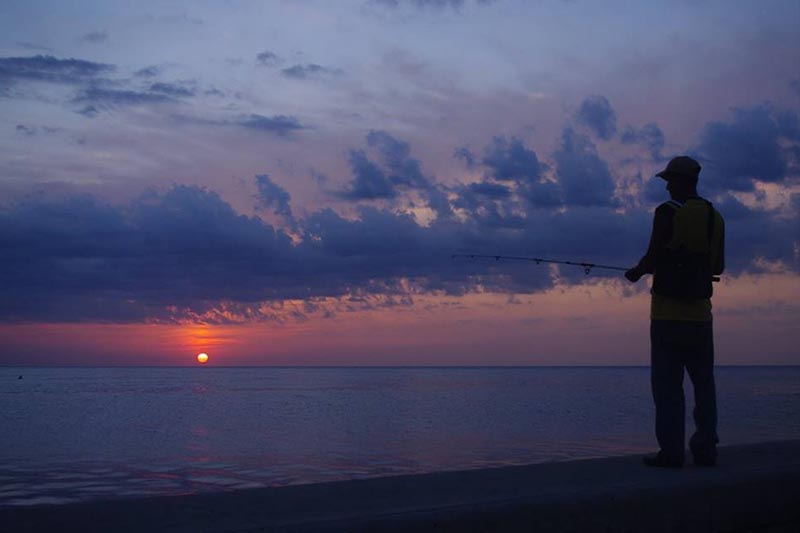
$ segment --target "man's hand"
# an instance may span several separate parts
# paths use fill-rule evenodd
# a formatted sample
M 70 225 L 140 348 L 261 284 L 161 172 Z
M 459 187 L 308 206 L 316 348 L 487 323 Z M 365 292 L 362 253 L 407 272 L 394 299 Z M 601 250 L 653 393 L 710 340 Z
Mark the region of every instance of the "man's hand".
M 624 276 L 630 281 L 635 283 L 645 274 L 638 266 L 630 269 L 625 272 Z

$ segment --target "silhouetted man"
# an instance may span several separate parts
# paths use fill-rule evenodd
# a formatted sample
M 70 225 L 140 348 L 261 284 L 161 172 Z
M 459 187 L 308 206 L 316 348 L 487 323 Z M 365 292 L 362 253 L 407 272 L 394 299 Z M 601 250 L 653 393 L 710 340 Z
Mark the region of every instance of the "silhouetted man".
M 711 305 L 712 277 L 724 271 L 724 220 L 710 203 L 697 195 L 697 184 L 701 167 L 698 162 L 687 156 L 679 156 L 672 159 L 658 177 L 666 180 L 671 199 L 655 209 L 652 233 L 647 252 L 637 265 L 624 273 L 627 279 L 634 283 L 647 273 L 653 274 L 651 309 L 651 383 L 656 412 L 656 435 L 660 449 L 658 453 L 644 458 L 645 465 L 660 467 L 682 467 L 685 454 L 685 407 L 683 380 L 685 367 L 694 387 L 695 397 L 694 419 L 696 430 L 689 442 L 695 465 L 712 466 L 716 464 L 718 436 L 714 368 L 714 354 Z

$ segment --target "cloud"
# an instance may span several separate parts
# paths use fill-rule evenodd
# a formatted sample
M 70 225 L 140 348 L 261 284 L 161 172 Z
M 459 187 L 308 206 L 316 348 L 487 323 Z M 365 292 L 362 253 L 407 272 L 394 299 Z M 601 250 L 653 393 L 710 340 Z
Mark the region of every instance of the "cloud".
M 21 41 L 17 41 L 15 44 L 24 48 L 32 50 L 48 52 L 53 52 L 54 50 L 52 48 L 34 43 L 27 42 Z
M 195 95 L 195 90 L 180 84 L 158 82 L 150 85 L 149 90 L 152 92 L 163 94 L 177 98 L 186 97 L 190 97 Z
M 262 66 L 272 67 L 277 65 L 281 63 L 282 61 L 275 53 L 268 50 L 266 50 L 256 55 L 256 63 Z
M 585 98 L 576 114 L 578 121 L 587 126 L 594 135 L 603 140 L 609 140 L 616 134 L 616 114 L 610 103 L 604 96 L 598 95 L 593 95 Z
M 713 202 L 714 206 L 725 218 L 726 269 L 729 273 L 750 272 L 764 272 L 764 263 L 781 263 L 789 272 L 800 273 L 800 262 L 797 258 L 797 251 L 800 247 L 800 212 L 795 205 L 790 207 L 791 213 L 787 214 L 767 209 L 754 209 L 746 206 L 732 195 L 727 194 Z
M 86 42 L 90 43 L 97 44 L 105 42 L 109 39 L 109 34 L 105 31 L 92 31 L 81 36 L 80 40 Z
M 548 166 L 540 161 L 535 151 L 525 146 L 520 139 L 513 137 L 509 140 L 502 136 L 493 138 L 491 143 L 484 149 L 484 155 L 480 162 L 488 171 L 486 178 L 504 182 L 513 182 L 515 194 L 532 206 L 540 208 L 550 208 L 560 206 L 563 202 L 560 184 L 545 180 L 543 174 Z M 474 199 L 466 203 L 473 205 Z M 512 206 L 507 206 L 506 210 L 512 210 Z M 518 223 L 514 217 L 514 224 Z
M 504 202 L 511 200 L 513 182 L 490 181 L 465 186 L 459 202 L 471 196 L 484 198 L 482 207 L 493 205 L 502 224 L 495 224 L 490 211 L 465 217 L 437 219 L 423 227 L 412 215 L 387 208 L 359 207 L 356 218 L 346 218 L 326 207 L 296 221 L 296 239 L 258 218 L 240 214 L 213 191 L 180 184 L 164 192 L 149 192 L 126 204 L 110 205 L 90 196 L 61 198 L 33 197 L 20 203 L 0 205 L 0 249 L 4 250 L 0 270 L 0 322 L 231 322 L 279 319 L 290 315 L 285 303 L 290 300 L 309 302 L 302 314 L 323 310 L 331 298 L 343 309 L 356 305 L 392 305 L 420 294 L 458 295 L 472 292 L 531 293 L 552 288 L 555 282 L 550 269 L 526 264 L 451 259 L 452 252 L 524 254 L 611 264 L 632 264 L 645 249 L 652 215 L 649 211 L 632 209 L 622 214 L 610 206 L 568 206 L 560 210 L 532 209 L 515 214 L 503 212 Z M 716 203 L 727 221 L 729 274 L 758 270 L 758 259 L 784 262 L 792 269 L 799 267 L 793 259 L 799 241 L 796 203 L 792 217 L 747 207 L 730 195 Z M 289 194 L 266 175 L 256 177 L 261 205 L 285 217 L 291 216 Z M 583 283 L 585 278 L 580 269 L 561 268 L 561 284 Z M 616 274 L 598 271 L 594 275 L 612 276 Z M 384 186 L 392 182 L 384 175 Z
M 491 199 L 498 200 L 509 198 L 512 192 L 510 188 L 504 185 L 490 182 L 480 182 L 467 185 L 467 189 L 470 193 L 486 197 Z
M 112 89 L 100 87 L 89 87 L 83 91 L 75 98 L 75 102 L 83 103 L 100 104 L 110 106 L 119 106 L 153 104 L 171 102 L 176 100 L 169 95 L 155 92 L 148 92 L 120 89 Z M 81 113 L 85 114 L 86 108 Z
M 529 202 L 532 206 L 542 208 L 555 208 L 564 205 L 564 195 L 562 187 L 559 183 L 551 181 L 540 181 L 521 185 L 518 189 L 519 194 Z
M 33 136 L 37 134 L 37 128 L 20 124 L 18 124 L 15 129 L 16 133 L 26 136 Z
M 377 164 L 371 161 L 363 150 L 349 150 L 348 156 L 349 165 L 353 174 L 353 179 L 345 190 L 337 194 L 343 198 L 355 201 L 364 200 L 387 199 L 395 198 L 397 194 L 394 185 Z
M 167 24 L 172 24 L 177 25 L 186 24 L 196 26 L 204 25 L 204 20 L 186 13 L 180 13 L 178 14 L 156 16 L 148 13 L 147 18 L 152 21 Z
M 153 65 L 152 66 L 148 66 L 135 71 L 135 75 L 139 77 L 151 78 L 159 75 L 162 71 L 161 67 Z
M 663 202 L 669 199 L 669 194 L 666 190 L 666 183 L 663 179 L 653 176 L 644 179 L 644 183 L 642 195 L 644 200 L 648 202 Z
M 462 160 L 468 169 L 473 169 L 476 164 L 476 158 L 472 151 L 465 147 L 455 148 L 453 156 L 458 159 Z
M 113 207 L 90 197 L 69 198 L 61 201 L 24 203 L 2 211 L 0 218 L 0 242 L 10 250 L 0 267 L 5 282 L 0 289 L 0 315 L 6 320 L 24 320 L 28 318 L 59 320 L 142 321 L 148 316 L 166 318 L 171 312 L 169 306 L 192 307 L 195 311 L 204 309 L 208 301 L 221 297 L 242 301 L 253 301 L 248 292 L 261 285 L 260 296 L 273 291 L 266 279 L 257 273 L 258 265 L 280 260 L 292 249 L 288 237 L 255 219 L 239 215 L 215 194 L 194 187 L 178 186 L 162 195 L 148 194 L 127 206 Z M 238 280 L 250 278 L 245 285 Z M 288 294 L 295 290 L 284 287 Z
M 293 217 L 290 205 L 290 195 L 280 186 L 272 181 L 267 174 L 255 176 L 255 180 L 258 191 L 257 197 L 257 209 L 269 209 L 286 220 L 293 223 Z
M 518 139 L 513 137 L 509 140 L 502 136 L 492 138 L 492 142 L 485 150 L 481 163 L 489 169 L 489 174 L 492 179 L 503 181 L 536 181 L 540 177 L 543 167 L 534 151 L 528 148 Z
M 599 156 L 595 146 L 588 137 L 576 132 L 571 128 L 565 128 L 562 133 L 561 144 L 558 150 L 554 154 L 558 181 L 564 192 L 564 199 L 567 204 L 586 207 L 595 206 L 603 206 L 610 207 L 619 204 L 614 198 L 615 185 L 607 163 Z
M 83 115 L 88 118 L 93 118 L 98 115 L 100 111 L 93 105 L 88 105 L 77 111 L 77 113 Z
M 65 84 L 82 84 L 104 74 L 110 73 L 116 69 L 113 65 L 71 58 L 67 59 L 60 59 L 50 55 L 38 55 L 29 57 L 6 57 L 0 58 L 0 80 L 15 81 L 31 80 Z
M 300 80 L 340 75 L 343 72 L 339 69 L 326 67 L 316 64 L 311 63 L 307 64 L 298 64 L 285 68 L 281 70 L 282 74 L 287 77 Z
M 795 92 L 799 97 L 800 95 L 800 78 L 796 78 L 798 79 L 793 79 L 789 84 L 791 90 Z
M 369 146 L 377 149 L 385 165 L 390 172 L 389 179 L 393 184 L 406 187 L 428 189 L 431 185 L 430 180 L 422 174 L 420 161 L 410 156 L 410 147 L 407 142 L 400 140 L 381 130 L 374 130 L 369 132 L 366 139 Z
M 271 117 L 267 117 L 259 114 L 251 114 L 240 119 L 237 123 L 243 127 L 259 131 L 277 134 L 284 137 L 289 135 L 293 132 L 307 127 L 302 125 L 296 117 L 283 115 L 275 115 Z
M 753 191 L 756 180 L 771 183 L 783 182 L 790 176 L 791 162 L 800 142 L 800 131 L 797 112 L 789 111 L 779 111 L 768 105 L 754 107 L 734 109 L 732 121 L 726 122 L 714 121 L 706 125 L 699 145 L 693 150 L 702 164 L 701 183 L 713 192 L 730 191 Z
M 420 8 L 446 8 L 444 7 L 460 8 L 467 3 L 466 0 L 370 0 L 370 3 L 393 8 L 397 8 L 401 6 L 412 6 Z M 497 0 L 475 0 L 475 4 L 489 4 Z
M 663 132 L 656 123 L 647 123 L 638 130 L 629 125 L 623 132 L 620 139 L 623 144 L 638 144 L 643 146 L 648 149 L 652 158 L 656 160 L 662 159 L 662 151 L 665 144 L 665 140 Z
M 18 124 L 15 128 L 16 133 L 22 135 L 30 137 L 39 135 L 40 133 L 45 134 L 50 134 L 57 133 L 61 129 L 47 126 L 39 127 L 30 125 Z
M 412 191 L 416 194 L 415 205 L 419 199 L 426 202 L 428 207 L 436 213 L 437 217 L 445 219 L 453 215 L 446 190 L 436 184 L 432 177 L 424 175 L 419 160 L 411 156 L 411 151 L 408 143 L 391 135 L 383 130 L 371 130 L 366 137 L 367 146 L 378 154 L 378 162 L 371 160 L 365 150 L 353 149 L 348 152 L 348 158 L 353 177 L 344 190 L 332 193 L 337 196 L 350 201 L 373 200 L 391 200 L 399 197 L 402 193 Z

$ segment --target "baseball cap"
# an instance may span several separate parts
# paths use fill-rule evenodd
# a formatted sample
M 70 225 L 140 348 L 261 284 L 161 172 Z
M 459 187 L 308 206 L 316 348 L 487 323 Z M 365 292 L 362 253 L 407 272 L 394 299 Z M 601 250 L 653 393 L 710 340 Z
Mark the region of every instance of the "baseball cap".
M 702 167 L 696 160 L 688 156 L 677 156 L 669 161 L 665 169 L 655 175 L 661 178 L 667 180 L 674 178 L 683 177 L 697 179 Z

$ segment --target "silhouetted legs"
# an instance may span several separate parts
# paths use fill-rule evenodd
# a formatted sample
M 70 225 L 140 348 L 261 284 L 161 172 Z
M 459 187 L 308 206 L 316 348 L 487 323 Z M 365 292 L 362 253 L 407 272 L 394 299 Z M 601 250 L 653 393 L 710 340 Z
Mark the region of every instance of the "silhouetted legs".
M 696 430 L 690 440 L 689 446 L 696 460 L 701 459 L 715 459 L 717 454 L 716 446 L 718 442 L 717 427 L 717 416 L 715 382 L 713 370 L 714 360 L 713 335 L 712 322 L 701 323 L 706 328 L 699 328 L 697 339 L 699 351 L 696 357 L 688 358 L 685 362 L 686 368 L 694 387 L 695 405 L 693 412 Z
M 696 430 L 690 441 L 690 447 L 695 459 L 707 460 L 716 458 L 716 445 L 718 441 L 716 430 L 717 420 L 715 387 L 713 371 L 714 358 L 712 322 L 653 320 L 651 324 L 651 382 L 656 411 L 656 434 L 661 454 L 672 460 L 682 461 L 685 453 L 685 403 L 683 387 L 683 376 L 685 367 L 694 386 L 695 398 L 694 418 Z

